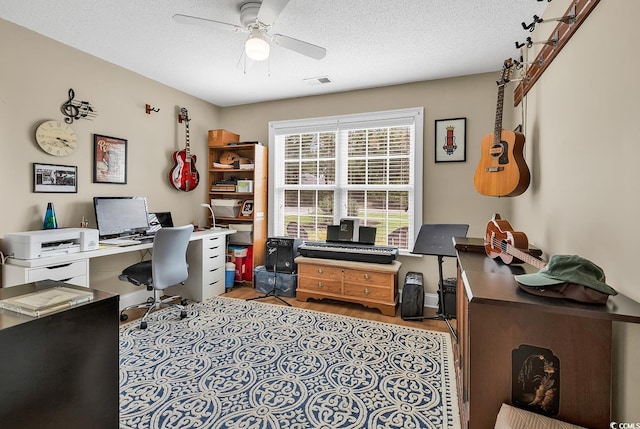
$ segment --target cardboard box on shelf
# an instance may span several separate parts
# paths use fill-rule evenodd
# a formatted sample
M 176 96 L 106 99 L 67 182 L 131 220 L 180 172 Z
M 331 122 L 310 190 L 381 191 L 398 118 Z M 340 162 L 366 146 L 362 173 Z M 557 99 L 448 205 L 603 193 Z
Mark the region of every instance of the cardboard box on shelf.
M 239 135 L 223 129 L 216 130 L 208 130 L 208 147 L 219 147 L 228 145 L 230 143 L 237 143 L 239 140 Z

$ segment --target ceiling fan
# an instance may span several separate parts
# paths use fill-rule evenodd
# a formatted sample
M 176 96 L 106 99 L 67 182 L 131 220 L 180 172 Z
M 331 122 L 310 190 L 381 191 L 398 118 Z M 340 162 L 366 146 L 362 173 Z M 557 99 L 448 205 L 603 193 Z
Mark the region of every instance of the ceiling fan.
M 248 57 L 256 61 L 261 61 L 268 58 L 270 50 L 269 40 L 276 45 L 293 51 L 317 60 L 324 58 L 326 54 L 325 48 L 281 34 L 270 34 L 271 27 L 284 8 L 286 7 L 290 0 L 263 0 L 262 2 L 254 1 L 242 4 L 240 8 L 240 25 L 232 24 L 214 20 L 180 14 L 173 15 L 173 19 L 179 23 L 200 25 L 212 28 L 239 33 L 248 33 L 249 37 L 245 42 L 245 52 Z

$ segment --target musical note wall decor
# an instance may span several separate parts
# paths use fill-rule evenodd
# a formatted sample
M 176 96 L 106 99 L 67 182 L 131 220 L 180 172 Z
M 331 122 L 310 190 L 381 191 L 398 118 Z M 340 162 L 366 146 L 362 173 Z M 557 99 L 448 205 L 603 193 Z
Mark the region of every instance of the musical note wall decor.
M 61 105 L 61 111 L 65 117 L 64 121 L 68 124 L 72 124 L 74 120 L 83 119 L 91 120 L 97 116 L 97 112 L 88 101 L 75 101 L 75 92 L 71 87 L 68 92 L 68 100 Z

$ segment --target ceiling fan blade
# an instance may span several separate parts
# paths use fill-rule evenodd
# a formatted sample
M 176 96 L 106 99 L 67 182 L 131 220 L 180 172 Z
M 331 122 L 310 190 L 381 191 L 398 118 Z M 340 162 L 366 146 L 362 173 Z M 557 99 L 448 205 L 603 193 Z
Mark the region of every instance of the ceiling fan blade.
M 247 32 L 247 30 L 240 26 L 223 22 L 202 18 L 179 14 L 175 14 L 173 17 L 174 21 L 185 24 L 194 25 L 199 25 L 211 28 L 228 31 L 239 33 Z
M 260 8 L 257 15 L 257 20 L 267 26 L 271 26 L 275 21 L 285 7 L 286 7 L 290 0 L 263 0 Z
M 277 45 L 317 60 L 323 59 L 326 55 L 326 49 L 322 47 L 315 45 L 293 38 L 279 34 L 274 34 L 271 38 L 273 42 Z

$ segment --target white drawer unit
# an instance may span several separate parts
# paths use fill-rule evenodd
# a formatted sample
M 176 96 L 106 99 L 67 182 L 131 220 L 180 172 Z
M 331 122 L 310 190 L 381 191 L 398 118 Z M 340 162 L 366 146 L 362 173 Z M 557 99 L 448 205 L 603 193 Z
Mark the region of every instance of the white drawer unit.
M 225 292 L 226 235 L 219 235 L 203 238 L 202 240 L 192 241 L 189 246 L 187 252 L 187 258 L 189 262 L 189 276 L 184 286 L 177 286 L 170 288 L 169 293 L 175 294 L 179 294 L 183 297 L 198 301 L 202 301 L 219 295 Z
M 83 259 L 70 262 L 34 267 L 28 267 L 6 264 L 3 267 L 3 287 L 8 287 L 47 279 L 63 281 L 72 284 L 80 286 L 89 287 L 89 259 Z

